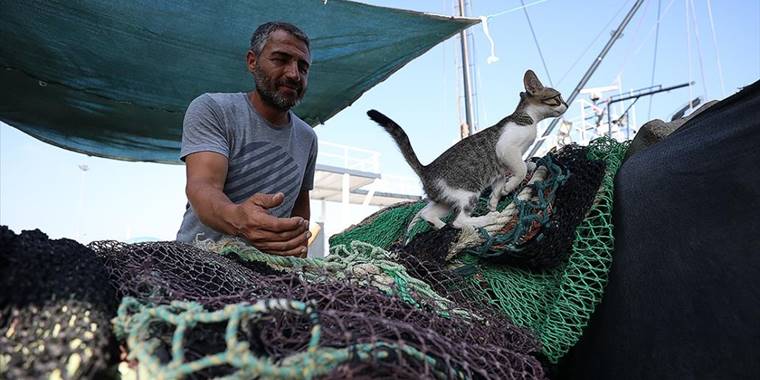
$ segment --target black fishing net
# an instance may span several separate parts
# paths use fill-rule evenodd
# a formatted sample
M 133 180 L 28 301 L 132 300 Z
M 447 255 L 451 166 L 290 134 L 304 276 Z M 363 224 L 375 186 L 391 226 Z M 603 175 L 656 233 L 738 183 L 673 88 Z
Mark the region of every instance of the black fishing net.
M 575 231 L 590 208 L 604 175 L 606 166 L 604 160 L 593 160 L 588 158 L 588 148 L 572 144 L 564 146 L 561 150 L 548 154 L 568 175 L 556 189 L 553 201 L 547 211 L 548 221 L 540 226 L 536 225 L 535 231 L 528 240 L 519 244 L 495 243 L 486 249 L 499 251 L 499 255 L 491 255 L 485 258 L 493 262 L 542 270 L 555 267 L 566 259 L 575 237 Z M 506 223 L 504 230 L 514 227 L 514 223 Z
M 72 240 L 65 239 L 51 240 L 39 230 L 27 231 L 17 235 L 5 226 L 0 226 L 0 329 L 0 377 L 10 379 L 83 379 L 104 376 L 118 360 L 117 347 L 113 338 L 110 321 L 116 314 L 117 299 L 114 290 L 109 286 L 103 263 L 92 251 Z
M 401 250 L 430 262 L 435 261 L 442 265 L 457 252 L 451 251 L 457 249 L 481 258 L 489 262 L 536 270 L 544 270 L 554 268 L 566 259 L 575 238 L 575 231 L 591 206 L 605 173 L 606 163 L 602 160 L 588 159 L 588 148 L 571 144 L 542 158 L 537 164 L 549 168 L 545 178 L 531 184 L 532 172 L 517 190 L 529 189 L 533 195 L 522 200 L 515 200 L 518 191 L 500 202 L 500 209 L 513 202 L 519 203 L 518 211 L 496 229 L 489 231 L 480 228 L 478 241 L 465 249 L 456 246 L 462 232 L 448 225 L 440 230 L 428 230 L 413 236 L 408 243 L 404 244 L 400 235 L 392 245 L 390 249 Z M 480 216 L 490 213 L 486 206 L 491 193 L 489 188 L 481 197 L 473 215 Z M 379 216 L 374 215 L 362 223 L 372 225 Z

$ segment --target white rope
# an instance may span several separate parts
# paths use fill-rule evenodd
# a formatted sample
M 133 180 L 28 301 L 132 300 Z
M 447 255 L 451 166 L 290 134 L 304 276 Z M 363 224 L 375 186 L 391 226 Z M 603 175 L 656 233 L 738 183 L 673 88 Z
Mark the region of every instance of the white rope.
M 713 18 L 711 6 L 711 0 L 707 0 L 707 5 L 708 13 L 711 29 L 712 34 L 713 44 L 715 50 L 718 69 L 721 87 L 721 91 L 722 97 L 726 97 L 725 91 L 725 87 L 723 74 L 719 51 L 714 23 Z
M 480 16 L 481 24 L 484 33 L 489 42 L 490 46 L 490 54 L 486 60 L 486 64 L 491 64 L 499 61 L 499 58 L 495 54 L 495 43 L 492 37 L 491 37 L 488 25 L 488 19 L 497 17 L 520 10 L 548 1 L 549 0 L 539 0 L 528 4 L 524 4 L 520 6 L 509 9 L 490 15 L 484 16 Z
M 489 32 L 488 23 L 488 16 L 480 16 L 483 31 L 488 40 L 490 44 L 490 54 L 486 61 L 488 65 L 499 61 L 499 58 L 495 54 L 495 44 Z

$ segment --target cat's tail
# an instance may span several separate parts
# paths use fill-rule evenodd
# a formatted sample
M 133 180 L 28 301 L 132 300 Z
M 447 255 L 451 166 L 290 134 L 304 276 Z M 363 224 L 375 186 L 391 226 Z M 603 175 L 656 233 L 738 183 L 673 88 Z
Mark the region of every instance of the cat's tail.
M 422 177 L 424 167 L 420 162 L 413 149 L 407 135 L 401 127 L 395 122 L 380 112 L 373 109 L 368 111 L 367 114 L 370 118 L 384 128 L 396 142 L 402 154 L 408 163 L 418 176 Z

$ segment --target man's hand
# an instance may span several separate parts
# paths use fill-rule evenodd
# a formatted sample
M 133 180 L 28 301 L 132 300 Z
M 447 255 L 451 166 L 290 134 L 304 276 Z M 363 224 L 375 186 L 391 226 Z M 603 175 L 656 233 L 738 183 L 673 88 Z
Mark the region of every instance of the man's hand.
M 282 203 L 285 195 L 281 193 L 273 194 L 256 193 L 245 201 L 239 204 L 230 204 L 227 210 L 228 220 L 234 227 L 238 236 L 245 238 L 255 247 L 267 253 L 284 256 L 303 256 L 307 251 L 307 243 L 310 236 L 308 229 L 308 221 L 301 217 L 281 218 L 270 215 L 268 209 L 275 207 Z
M 289 256 L 303 256 L 307 253 L 308 205 L 308 193 L 305 199 L 307 211 L 299 213 L 300 217 L 280 218 L 271 215 L 268 210 L 281 204 L 284 199 L 284 194 L 256 194 L 240 204 L 232 203 L 223 191 L 228 168 L 228 160 L 224 155 L 214 152 L 204 152 L 191 153 L 186 157 L 187 177 L 186 193 L 191 204 L 203 224 L 217 231 L 231 235 L 237 235 L 246 239 L 255 247 L 267 253 Z M 295 204 L 299 204 L 300 195 Z

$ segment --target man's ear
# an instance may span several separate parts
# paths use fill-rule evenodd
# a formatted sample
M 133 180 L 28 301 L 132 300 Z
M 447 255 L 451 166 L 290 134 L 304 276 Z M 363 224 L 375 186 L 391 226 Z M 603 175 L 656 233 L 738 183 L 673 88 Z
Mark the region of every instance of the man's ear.
M 258 57 L 254 54 L 252 50 L 248 50 L 246 58 L 247 66 L 248 71 L 252 73 L 253 73 L 256 66 L 257 58 Z

